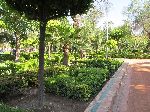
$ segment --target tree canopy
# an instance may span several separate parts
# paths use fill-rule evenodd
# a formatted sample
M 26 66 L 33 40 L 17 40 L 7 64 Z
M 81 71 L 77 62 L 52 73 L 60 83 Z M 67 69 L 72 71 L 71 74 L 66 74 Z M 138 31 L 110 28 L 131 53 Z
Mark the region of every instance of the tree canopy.
M 43 21 L 43 19 L 48 20 L 70 15 L 70 16 L 83 13 L 87 10 L 88 10 L 90 6 L 93 1 L 94 0 L 31 0 L 6 0 L 6 1 L 13 9 L 17 10 L 21 13 L 25 13 L 26 16 L 30 19 L 36 20 Z
M 150 0 L 132 0 L 130 5 L 128 7 L 127 12 L 126 12 L 131 22 L 132 20 L 133 24 L 133 29 L 138 30 L 141 28 L 148 33 L 150 32 L 150 21 L 149 23 L 150 19 L 150 7 L 149 3 L 150 5 Z

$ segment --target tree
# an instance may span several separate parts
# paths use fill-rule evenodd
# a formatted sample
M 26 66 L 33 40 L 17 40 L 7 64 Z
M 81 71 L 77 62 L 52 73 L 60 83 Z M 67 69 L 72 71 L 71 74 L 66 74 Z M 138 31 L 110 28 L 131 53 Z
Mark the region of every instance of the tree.
M 94 7 L 90 8 L 90 9 L 87 14 L 82 16 L 81 21 L 82 24 L 80 33 L 79 33 L 81 38 L 80 39 L 80 45 L 78 46 L 82 46 L 83 49 L 83 46 L 87 46 L 85 47 L 88 48 L 93 47 L 91 48 L 95 50 L 95 52 L 97 52 L 102 39 L 103 35 L 102 31 L 97 26 L 98 23 L 100 18 L 102 17 L 102 13 L 101 9 Z
M 15 38 L 15 45 L 16 43 L 15 48 L 16 52 L 15 56 L 15 60 L 18 61 L 20 54 L 20 43 L 21 39 L 25 39 L 27 36 L 27 31 L 29 30 L 29 26 L 30 22 L 26 19 L 24 15 L 20 16 L 22 15 L 20 15 L 16 12 L 15 12 L 7 6 L 5 0 L 0 0 L 1 14 L 1 19 L 5 24 L 5 31 L 11 35 L 13 35 Z
M 63 49 L 59 51 L 63 51 L 63 63 L 64 65 L 68 65 L 69 58 L 69 54 L 70 44 L 72 43 L 73 39 L 74 29 L 70 24 L 66 17 L 64 17 L 56 20 L 52 20 L 48 21 L 48 23 L 46 29 L 46 43 L 48 43 L 49 48 L 51 43 L 52 46 L 57 46 L 55 45 L 59 43 L 60 45 L 60 49 Z M 52 38 L 49 38 L 50 37 Z
M 127 14 L 128 16 L 130 21 L 132 22 L 133 30 L 137 32 L 137 31 L 141 29 L 145 32 L 146 32 L 149 39 L 149 43 L 148 45 L 150 48 L 150 7 L 149 3 L 150 5 L 150 0 L 132 0 L 131 3 L 127 9 L 126 15 Z
M 124 42 L 125 44 L 129 36 L 130 39 L 131 37 L 131 28 L 128 23 L 128 22 L 125 21 L 123 25 L 121 26 L 119 26 L 115 28 L 111 29 L 109 35 L 110 39 L 112 39 L 116 41 L 117 41 L 118 51 L 119 52 L 121 52 L 124 44 Z
M 85 11 L 89 9 L 93 0 L 33 0 L 35 1 L 27 0 L 6 0 L 6 1 L 8 5 L 22 14 L 24 13 L 29 19 L 36 20 L 40 21 L 40 29 L 39 46 L 39 70 L 38 75 L 39 91 L 39 95 L 38 99 L 39 103 L 39 107 L 43 105 L 43 100 L 44 86 L 43 82 L 44 68 L 44 60 L 45 42 L 44 44 L 45 39 L 45 35 L 46 25 L 48 20 L 53 19 L 59 18 L 63 16 L 68 16 L 68 15 L 72 16 L 78 14 L 84 13 Z
M 48 55 L 50 59 L 50 54 L 52 50 L 52 47 L 56 46 L 56 44 L 60 41 L 58 40 L 62 37 L 59 36 L 59 29 L 61 28 L 59 28 L 61 25 L 61 21 L 57 20 L 52 20 L 48 21 L 46 28 L 46 39 L 45 40 L 48 47 Z

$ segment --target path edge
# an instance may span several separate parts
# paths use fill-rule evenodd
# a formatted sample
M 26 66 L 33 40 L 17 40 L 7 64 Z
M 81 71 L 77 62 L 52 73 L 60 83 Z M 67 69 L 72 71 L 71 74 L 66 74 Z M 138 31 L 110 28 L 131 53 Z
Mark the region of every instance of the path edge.
M 117 95 L 121 86 L 122 81 L 126 73 L 126 70 L 129 63 L 126 60 L 118 69 L 106 84 L 94 99 L 85 110 L 84 112 L 112 112 L 113 110 L 112 111 L 112 106 L 114 102 L 115 98 Z

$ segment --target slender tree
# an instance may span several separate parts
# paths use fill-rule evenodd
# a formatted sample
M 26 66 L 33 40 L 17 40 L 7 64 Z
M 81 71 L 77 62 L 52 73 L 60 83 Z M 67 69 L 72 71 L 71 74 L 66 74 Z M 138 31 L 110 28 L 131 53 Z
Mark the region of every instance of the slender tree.
M 29 19 L 36 20 L 40 21 L 40 29 L 39 46 L 39 69 L 38 73 L 39 89 L 39 98 L 38 96 L 39 106 L 41 107 L 43 106 L 44 86 L 43 82 L 44 66 L 44 60 L 45 42 L 44 44 L 45 38 L 45 33 L 47 21 L 51 19 L 59 18 L 63 16 L 68 16 L 68 15 L 72 16 L 78 14 L 84 13 L 87 9 L 88 10 L 94 0 L 6 0 L 6 1 L 8 5 L 22 14 L 24 13 Z

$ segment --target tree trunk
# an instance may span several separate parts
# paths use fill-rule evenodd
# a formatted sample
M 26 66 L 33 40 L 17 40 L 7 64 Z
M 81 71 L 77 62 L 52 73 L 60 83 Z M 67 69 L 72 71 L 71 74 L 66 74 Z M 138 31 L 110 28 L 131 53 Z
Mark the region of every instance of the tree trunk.
M 150 32 L 148 32 L 148 37 L 150 41 Z
M 48 22 L 44 21 L 41 21 L 40 24 L 40 30 L 39 45 L 39 64 L 38 79 L 38 87 L 39 85 L 38 92 L 38 105 L 40 108 L 43 107 L 44 93 L 44 57 L 45 45 L 44 40 L 45 42 L 45 37 L 46 23 Z
M 81 48 L 80 50 L 80 57 L 81 59 L 84 58 L 84 52 Z
M 69 56 L 69 45 L 68 44 L 64 44 L 63 49 L 64 54 L 62 55 L 64 55 L 63 58 L 63 65 L 64 65 L 68 66 Z
M 51 45 L 49 41 L 48 44 L 48 56 L 50 60 L 51 49 Z
M 18 37 L 16 31 L 14 34 L 16 39 L 15 44 L 16 44 L 15 47 L 16 47 L 14 53 L 15 51 L 14 55 L 15 53 L 15 61 L 18 61 L 20 56 L 20 38 Z
M 150 49 L 150 32 L 147 33 L 148 37 L 148 43 L 146 47 L 148 49 Z
M 98 43 L 96 43 L 96 55 L 98 52 Z

